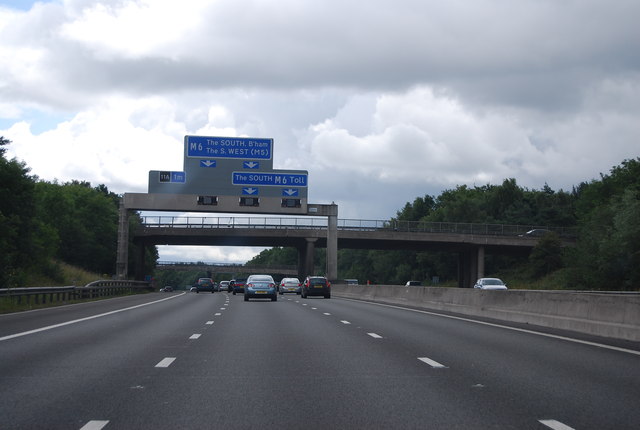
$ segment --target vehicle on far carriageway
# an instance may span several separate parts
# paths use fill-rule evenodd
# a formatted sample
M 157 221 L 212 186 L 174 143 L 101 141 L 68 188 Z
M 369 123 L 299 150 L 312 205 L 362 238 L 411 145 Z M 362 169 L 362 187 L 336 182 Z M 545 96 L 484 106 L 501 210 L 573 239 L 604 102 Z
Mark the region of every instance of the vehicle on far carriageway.
M 497 278 L 480 278 L 475 282 L 474 288 L 478 289 L 489 290 L 507 290 L 507 286 L 501 279 Z

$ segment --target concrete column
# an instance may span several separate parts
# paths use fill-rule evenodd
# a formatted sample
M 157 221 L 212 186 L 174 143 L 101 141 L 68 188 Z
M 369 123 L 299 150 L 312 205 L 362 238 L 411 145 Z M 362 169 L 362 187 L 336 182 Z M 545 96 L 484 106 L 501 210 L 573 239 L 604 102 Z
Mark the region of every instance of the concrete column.
M 326 276 L 331 281 L 337 281 L 337 264 L 338 242 L 337 220 L 338 216 L 338 206 L 333 203 L 329 207 L 327 236 L 326 269 Z
M 315 243 L 317 240 L 317 238 L 306 238 L 305 262 L 304 266 L 305 272 L 305 275 L 302 277 L 311 276 L 315 274 L 314 262 L 315 252 Z M 303 279 L 300 280 L 303 281 Z
M 482 278 L 484 277 L 485 265 L 485 250 L 484 246 L 479 246 L 477 252 L 477 272 L 476 281 L 478 278 Z
M 136 252 L 135 256 L 136 260 L 135 269 L 135 280 L 141 281 L 144 280 L 145 274 L 145 263 L 146 245 L 141 243 L 136 248 Z
M 123 198 L 120 199 L 119 210 L 118 237 L 117 246 L 116 275 L 116 279 L 127 279 L 128 275 L 128 255 L 129 233 L 129 214 L 124 205 Z
M 298 277 L 301 282 L 305 280 L 306 274 L 306 270 L 305 266 L 306 262 L 306 246 L 297 246 L 298 255 L 297 268 Z

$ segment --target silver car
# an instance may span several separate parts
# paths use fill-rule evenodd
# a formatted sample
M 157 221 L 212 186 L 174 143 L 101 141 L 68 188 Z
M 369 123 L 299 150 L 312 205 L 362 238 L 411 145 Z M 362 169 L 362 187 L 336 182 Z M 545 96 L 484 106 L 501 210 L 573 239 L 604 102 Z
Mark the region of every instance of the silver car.
M 280 296 L 286 293 L 295 293 L 299 295 L 301 294 L 301 283 L 298 278 L 283 278 L 280 282 L 278 287 Z
M 474 288 L 486 290 L 507 290 L 507 286 L 501 279 L 497 278 L 480 278 L 475 282 Z

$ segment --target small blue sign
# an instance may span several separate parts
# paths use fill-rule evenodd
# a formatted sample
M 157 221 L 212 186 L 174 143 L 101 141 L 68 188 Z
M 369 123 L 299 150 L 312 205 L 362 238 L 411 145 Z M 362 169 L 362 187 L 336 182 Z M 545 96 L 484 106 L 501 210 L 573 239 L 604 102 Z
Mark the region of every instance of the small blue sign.
M 206 159 L 208 160 L 200 160 L 200 167 L 210 168 L 212 167 L 216 167 L 217 162 L 214 160 Z
M 260 163 L 255 161 L 246 161 L 244 162 L 243 163 L 243 168 L 248 169 L 256 169 L 256 170 L 260 168 Z
M 186 176 L 185 172 L 165 171 L 159 171 L 159 182 L 164 183 L 186 183 Z
M 256 160 L 270 160 L 272 157 L 273 139 L 264 138 L 224 137 L 185 136 L 185 141 L 187 157 L 206 158 L 241 159 Z
M 274 187 L 280 187 L 284 186 L 305 187 L 307 186 L 307 175 L 299 173 L 270 173 L 258 172 L 254 173 L 244 172 L 233 172 L 231 175 L 231 185 L 262 185 Z
M 258 188 L 250 187 L 244 187 L 246 188 L 242 188 L 242 194 L 245 195 L 257 195 L 259 194 L 259 190 Z
M 300 194 L 298 189 L 290 188 L 287 189 L 282 189 L 282 196 L 287 197 L 296 197 Z

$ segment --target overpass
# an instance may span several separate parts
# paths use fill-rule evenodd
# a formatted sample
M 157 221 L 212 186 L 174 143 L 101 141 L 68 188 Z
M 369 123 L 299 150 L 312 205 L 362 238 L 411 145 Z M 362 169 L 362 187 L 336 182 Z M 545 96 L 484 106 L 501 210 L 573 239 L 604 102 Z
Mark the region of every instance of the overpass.
M 396 250 L 445 251 L 457 253 L 459 257 L 459 287 L 470 287 L 477 278 L 484 276 L 484 257 L 486 252 L 527 255 L 536 244 L 538 239 L 526 236 L 525 232 L 540 226 L 489 224 L 417 222 L 384 220 L 337 219 L 337 248 Z M 298 250 L 298 278 L 314 273 L 313 260 L 315 247 L 327 247 L 328 223 L 327 218 L 299 217 L 224 217 L 162 216 L 145 216 L 139 229 L 133 232 L 134 241 L 141 248 L 158 244 L 179 245 L 292 247 Z M 565 246 L 573 244 L 572 230 L 543 227 L 557 233 L 563 240 Z
M 201 262 L 195 263 L 164 261 L 158 261 L 155 267 L 165 270 L 184 270 L 205 271 L 210 273 L 233 274 L 264 274 L 262 273 L 296 276 L 298 275 L 297 267 L 288 265 L 262 266 L 247 266 L 243 264 L 213 263 Z

